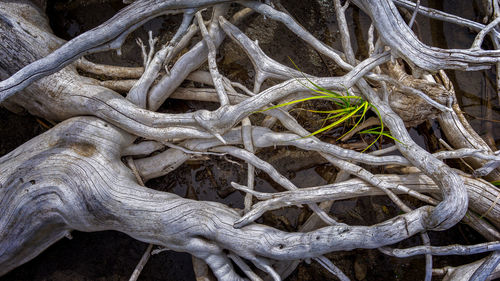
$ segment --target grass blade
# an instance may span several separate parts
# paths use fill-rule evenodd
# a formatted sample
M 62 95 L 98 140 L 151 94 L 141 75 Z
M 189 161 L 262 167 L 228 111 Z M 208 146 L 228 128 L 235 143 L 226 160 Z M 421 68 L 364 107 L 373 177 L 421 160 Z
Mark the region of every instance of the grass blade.
M 336 121 L 332 123 L 327 126 L 320 129 L 305 137 L 307 137 L 312 136 L 327 130 L 336 126 L 343 122 L 352 116 L 362 108 L 363 107 L 359 107 L 357 108 L 348 114 Z
M 364 108 L 362 113 L 355 125 L 348 131 L 338 138 L 336 139 L 338 140 L 342 138 L 348 134 L 358 126 L 361 121 L 362 120 L 363 120 L 365 116 L 368 109 L 368 102 L 364 102 L 360 107 L 362 107 Z

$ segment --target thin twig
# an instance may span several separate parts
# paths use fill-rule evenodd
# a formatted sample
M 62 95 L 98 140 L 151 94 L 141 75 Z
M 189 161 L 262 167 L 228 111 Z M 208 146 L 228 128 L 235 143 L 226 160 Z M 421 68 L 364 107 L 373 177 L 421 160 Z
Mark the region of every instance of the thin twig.
M 471 49 L 477 49 L 477 50 L 481 49 L 481 46 L 483 42 L 485 36 L 500 23 L 500 17 L 498 18 L 497 18 L 491 22 L 478 33 L 472 44 Z
M 214 43 L 207 30 L 200 12 L 196 12 L 196 16 L 201 33 L 209 51 L 208 54 L 208 59 L 209 69 L 212 76 L 213 82 L 218 95 L 221 106 L 229 105 L 229 100 L 226 93 L 223 85 L 223 81 L 222 77 L 218 71 L 217 67 L 216 56 L 216 48 Z
M 417 0 L 415 9 L 414 10 L 411 18 L 408 24 L 408 25 L 411 29 L 415 21 L 416 17 L 417 14 L 420 6 L 420 0 Z
M 129 279 L 129 281 L 136 281 L 138 278 L 141 272 L 149 259 L 150 255 L 151 257 L 151 252 L 153 245 L 154 244 L 149 244 L 146 250 L 142 256 L 140 260 Z
M 244 144 L 245 149 L 254 154 L 254 148 L 252 138 L 252 126 L 249 118 L 242 119 L 242 136 Z M 247 187 L 250 189 L 254 189 L 255 167 L 251 163 L 247 163 Z M 252 203 L 252 196 L 250 193 L 246 193 L 244 201 L 244 209 L 246 213 L 251 209 Z

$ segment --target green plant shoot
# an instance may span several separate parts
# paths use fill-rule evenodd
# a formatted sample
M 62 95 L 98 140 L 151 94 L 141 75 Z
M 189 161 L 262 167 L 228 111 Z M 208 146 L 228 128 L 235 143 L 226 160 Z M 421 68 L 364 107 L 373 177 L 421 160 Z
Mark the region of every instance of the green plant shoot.
M 307 101 L 320 99 L 324 100 L 328 100 L 334 103 L 339 108 L 332 110 L 306 110 L 310 112 L 321 114 L 327 114 L 327 117 L 323 119 L 325 121 L 321 128 L 304 137 L 309 137 L 332 129 L 340 125 L 350 122 L 354 124 L 349 130 L 337 139 L 338 140 L 351 132 L 365 119 L 368 109 L 373 108 L 377 115 L 380 121 L 380 126 L 379 126 L 358 132 L 361 134 L 372 134 L 377 135 L 376 139 L 367 146 L 363 151 L 364 152 L 379 140 L 381 136 L 385 136 L 398 142 L 401 143 L 399 140 L 391 136 L 390 132 L 384 131 L 384 125 L 379 112 L 372 104 L 358 96 L 350 95 L 348 90 L 346 88 L 346 94 L 344 95 L 331 91 L 320 86 L 313 82 L 301 72 L 306 80 L 311 86 L 303 84 L 298 78 L 297 81 L 312 91 L 314 96 L 296 100 L 272 106 L 261 111 L 265 111 Z M 300 71 L 297 65 L 289 58 L 296 69 Z M 331 119 L 331 123 L 327 124 L 325 123 Z

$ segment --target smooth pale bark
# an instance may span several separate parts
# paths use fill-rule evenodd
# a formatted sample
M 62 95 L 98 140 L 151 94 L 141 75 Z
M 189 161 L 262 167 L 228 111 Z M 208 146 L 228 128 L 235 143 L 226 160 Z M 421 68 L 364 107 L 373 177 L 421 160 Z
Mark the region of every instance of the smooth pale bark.
M 134 140 L 133 136 L 99 119 L 88 117 L 80 117 L 67 120 L 1 158 L 0 163 L 0 210 L 3 215 L 0 219 L 0 275 L 29 260 L 74 229 L 82 231 L 116 230 L 124 232 L 139 240 L 164 246 L 172 250 L 185 251 L 203 259 L 217 272 L 223 249 L 228 249 L 244 258 L 251 260 L 258 256 L 276 259 L 293 259 L 313 257 L 336 250 L 348 250 L 356 248 L 374 248 L 400 241 L 425 229 L 422 218 L 429 215 L 429 207 L 422 207 L 406 215 L 397 217 L 372 227 L 339 225 L 322 228 L 308 233 L 287 233 L 264 225 L 252 224 L 239 229 L 233 227 L 233 223 L 240 218 L 238 213 L 222 204 L 213 202 L 202 202 L 185 199 L 176 195 L 145 188 L 136 183 L 134 175 L 120 160 L 122 150 Z M 234 272 L 216 276 L 224 280 L 235 280 Z
M 428 46 L 422 43 L 411 30 L 402 18 L 397 9 L 391 0 L 368 0 L 366 1 L 356 0 L 351 1 L 359 7 L 372 18 L 376 30 L 383 31 L 378 33 L 384 41 L 385 44 L 389 45 L 396 56 L 404 58 L 406 62 L 410 64 L 426 70 L 436 72 L 441 69 L 474 70 L 487 69 L 500 61 L 500 50 L 452 49 L 442 49 Z
M 269 264 L 274 261 L 315 258 L 332 272 L 337 268 L 321 255 L 334 251 L 387 246 L 428 230 L 445 230 L 460 221 L 469 207 L 495 224 L 499 224 L 498 189 L 486 182 L 469 178 L 443 164 L 442 158 L 474 156 L 479 167 L 487 161 L 498 161 L 490 150 L 480 151 L 464 150 L 432 154 L 418 146 L 411 138 L 405 125 L 415 125 L 435 114 L 440 114 L 450 136 L 454 131 L 471 130 L 464 121 L 460 126 L 449 125 L 459 118 L 446 107 L 451 89 L 388 71 L 381 76 L 374 69 L 390 60 L 389 52 L 376 53 L 358 64 L 349 52 L 349 63 L 342 60 L 341 53 L 319 41 L 289 15 L 259 2 L 239 1 L 270 19 L 282 22 L 299 37 L 349 71 L 344 76 L 287 80 L 260 92 L 260 86 L 265 78 L 286 79 L 300 74 L 270 58 L 235 26 L 225 20 L 226 4 L 214 9 L 205 42 L 199 42 L 181 57 L 148 93 L 144 90 L 133 92 L 143 107 L 136 105 L 105 86 L 120 86 L 118 82 L 109 84 L 79 75 L 77 67 L 92 73 L 106 73 L 115 78 L 147 78 L 140 68 L 121 68 L 91 64 L 79 58 L 85 54 L 119 47 L 128 33 L 150 18 L 166 13 L 178 13 L 191 8 L 201 8 L 231 1 L 217 0 L 183 1 L 137 0 L 104 24 L 66 43 L 52 34 L 47 21 L 39 9 L 24 1 L 0 2 L 0 78 L 0 101 L 8 98 L 1 104 L 13 110 L 25 109 L 32 114 L 54 121 L 65 121 L 0 158 L 0 275 L 28 261 L 73 230 L 88 231 L 115 230 L 123 232 L 139 240 L 190 253 L 206 262 L 219 280 L 241 280 L 228 259 L 234 259 L 251 278 L 257 278 L 241 258 L 245 259 L 275 278 L 279 278 Z M 245 215 L 220 203 L 189 200 L 170 193 L 156 191 L 139 185 L 131 170 L 123 164 L 121 158 L 126 155 L 147 156 L 164 146 L 174 147 L 159 154 L 136 160 L 136 166 L 146 180 L 168 173 L 193 155 L 216 152 L 230 153 L 267 173 L 278 183 L 295 191 L 276 194 L 266 201 L 247 207 L 250 211 L 274 203 L 269 208 L 385 193 L 400 206 L 404 204 L 394 193 L 404 192 L 438 206 L 424 206 L 416 209 L 402 208 L 406 213 L 373 226 L 351 226 L 331 220 L 332 225 L 307 232 L 284 232 L 268 226 L 247 222 L 239 224 Z M 395 143 L 402 156 L 371 156 L 323 142 L 314 137 L 305 138 L 309 133 L 287 112 L 276 110 L 265 112 L 279 120 L 291 133 L 274 131 L 246 123 L 245 137 L 236 125 L 253 113 L 275 102 L 309 90 L 311 82 L 322 87 L 339 91 L 354 88 L 375 106 L 385 124 L 399 141 Z M 499 51 L 443 50 L 422 45 L 404 24 L 391 1 L 353 1 L 371 16 L 381 37 L 392 50 L 411 64 L 433 71 L 443 68 L 472 70 L 487 67 L 498 62 Z M 165 114 L 153 112 L 173 93 L 189 99 L 217 101 L 215 90 L 178 89 L 179 85 L 210 56 L 212 69 L 217 67 L 213 52 L 223 41 L 225 32 L 238 43 L 253 63 L 257 74 L 252 97 L 239 94 L 216 72 L 212 71 L 210 79 L 217 82 L 219 92 L 228 91 L 228 103 L 224 98 L 220 109 L 174 114 Z M 315 151 L 343 171 L 359 178 L 339 183 L 333 192 L 326 187 L 299 189 L 268 163 L 255 156 L 252 150 L 273 145 L 292 145 L 304 150 Z M 396 165 L 416 167 L 425 175 L 395 179 L 390 175 L 375 175 L 357 163 L 371 166 Z M 377 83 L 392 83 L 390 101 Z M 157 141 L 132 144 L 138 136 Z M 478 266 L 480 277 L 494 266 Z M 415 192 L 437 193 L 440 201 Z M 469 135 L 480 138 L 468 131 L 457 142 L 457 147 Z M 129 81 L 121 84 L 121 90 L 129 91 Z M 229 146 L 243 144 L 248 150 Z M 475 148 L 485 148 L 478 139 Z M 206 42 L 213 44 L 209 54 Z M 405 189 L 413 184 L 414 190 Z

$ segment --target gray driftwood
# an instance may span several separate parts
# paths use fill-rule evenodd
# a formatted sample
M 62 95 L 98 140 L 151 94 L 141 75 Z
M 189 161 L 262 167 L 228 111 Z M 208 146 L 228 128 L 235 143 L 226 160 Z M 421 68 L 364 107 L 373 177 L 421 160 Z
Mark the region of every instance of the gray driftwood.
M 430 74 L 445 69 L 477 70 L 499 64 L 500 50 L 483 50 L 477 47 L 489 31 L 497 41 L 496 20 L 490 25 L 475 24 L 441 12 L 439 18 L 479 29 L 481 33 L 473 48 L 464 50 L 444 50 L 423 45 L 408 27 L 391 1 L 359 0 L 351 1 L 372 18 L 380 42 L 370 42 L 373 51 L 367 59 L 358 62 L 354 57 L 344 13 L 349 5 L 335 1 L 344 50 L 335 50 L 317 39 L 293 19 L 279 3 L 219 0 L 173 1 L 137 0 L 103 24 L 67 42 L 53 35 L 41 10 L 28 1 L 0 1 L 0 104 L 14 112 L 24 111 L 60 123 L 45 133 L 29 141 L 0 159 L 0 276 L 28 261 L 73 230 L 87 231 L 118 230 L 139 240 L 177 251 L 187 252 L 205 262 L 219 280 L 244 280 L 234 271 L 231 258 L 252 281 L 261 279 L 246 263 L 251 263 L 275 280 L 285 278 L 297 260 L 312 258 L 343 281 L 348 277 L 322 254 L 361 248 L 380 248 L 384 253 L 403 256 L 417 252 L 427 256 L 425 279 L 433 273 L 445 276 L 445 281 L 495 277 L 498 272 L 498 242 L 467 247 L 429 247 L 427 230 L 445 230 L 463 220 L 492 242 L 499 239 L 500 191 L 488 182 L 447 166 L 442 160 L 449 158 L 467 159 L 476 170 L 474 175 L 488 176 L 488 180 L 499 180 L 500 156 L 492 151 L 470 127 L 456 104 L 452 87 L 443 72 L 434 77 Z M 369 155 L 324 142 L 315 137 L 301 138 L 310 134 L 286 110 L 276 109 L 263 112 L 269 116 L 264 125 L 279 121 L 289 132 L 278 132 L 250 122 L 248 116 L 271 104 L 309 95 L 307 85 L 310 81 L 325 88 L 342 91 L 346 88 L 367 100 L 378 110 L 385 125 L 398 140 L 394 146 L 402 156 Z M 196 201 L 141 186 L 139 182 L 167 174 L 192 157 L 201 154 L 229 154 L 248 163 L 248 182 L 232 184 L 246 193 L 245 211 L 232 209 L 221 203 Z M 293 70 L 272 59 L 238 28 L 238 23 L 254 12 L 283 23 L 294 33 L 347 72 L 343 76 L 319 78 Z M 84 59 L 83 55 L 119 48 L 128 34 L 148 20 L 160 14 L 184 13 L 184 19 L 175 37 L 154 54 L 155 39 L 151 38 L 149 55 L 144 45 L 144 68 L 128 68 L 94 64 Z M 299 188 L 256 154 L 261 147 L 291 145 L 303 150 L 313 151 L 341 170 L 339 182 L 327 186 Z M 318 202 L 386 194 L 405 213 L 373 226 L 350 226 L 327 215 L 332 202 Z M 250 58 L 256 72 L 253 91 L 222 76 L 218 69 L 214 53 L 226 36 L 236 42 Z M 305 203 L 315 212 L 301 232 L 288 233 L 252 221 L 269 210 Z M 410 136 L 407 127 L 437 116 L 452 142 L 451 151 L 431 153 L 418 146 Z M 220 107 L 213 111 L 202 109 L 192 113 L 166 114 L 154 112 L 170 96 L 178 98 L 220 102 Z M 465 251 L 494 252 L 486 259 L 457 268 L 432 269 L 432 253 L 460 254 Z M 253 174 L 255 168 L 266 173 L 287 191 L 269 194 L 254 191 Z M 391 249 L 387 246 L 422 233 L 425 243 L 420 248 Z M 166 74 L 160 69 L 185 47 L 199 30 L 204 38 L 176 60 Z M 373 174 L 369 166 L 395 166 L 402 174 Z M 200 81 L 216 89 L 178 88 L 185 79 Z M 424 206 L 410 209 L 398 194 L 406 194 L 422 201 Z M 110 81 L 101 81 L 80 75 L 77 69 L 114 78 Z M 261 90 L 262 83 L 270 77 L 281 81 L 276 86 Z M 390 59 L 399 58 L 414 67 L 412 74 Z M 228 16 L 230 2 L 241 6 L 241 11 Z M 132 170 L 122 162 L 122 157 L 134 155 Z M 210 73 L 197 70 L 205 61 L 209 61 Z M 208 7 L 210 19 L 204 19 L 198 11 Z M 136 137 L 144 137 L 146 141 L 134 145 Z M 153 151 L 166 148 L 163 152 L 148 157 Z M 318 217 L 328 226 L 319 228 Z M 252 195 L 261 202 L 252 205 Z M 411 8 L 407 1 L 395 1 Z M 422 7 L 423 14 L 429 15 L 429 9 Z M 114 90 L 127 93 L 125 98 Z

